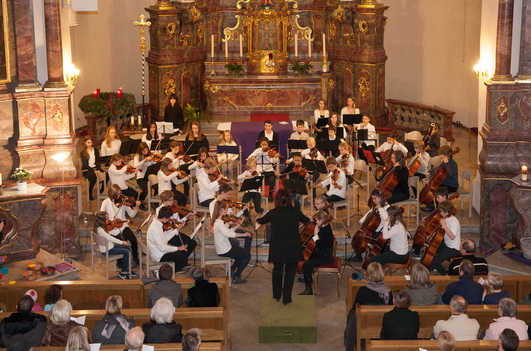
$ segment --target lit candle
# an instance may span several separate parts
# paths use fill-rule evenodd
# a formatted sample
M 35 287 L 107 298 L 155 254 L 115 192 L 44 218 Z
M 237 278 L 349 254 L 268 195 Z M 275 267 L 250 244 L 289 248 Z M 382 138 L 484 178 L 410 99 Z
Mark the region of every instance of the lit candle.
M 312 46 L 311 37 L 309 37 L 308 40 L 308 50 L 309 60 L 311 60 L 312 52 Z
M 211 38 L 211 57 L 213 61 L 214 58 L 214 36 L 212 33 Z
M 131 125 L 134 125 L 134 116 L 131 116 Z
M 527 170 L 528 172 L 527 166 L 522 166 L 521 170 L 522 174 L 522 181 L 527 181 L 528 179 Z
M 244 57 L 243 56 L 243 39 L 242 34 L 239 35 L 240 53 L 240 58 Z
M 326 51 L 326 40 L 325 33 L 322 34 L 323 48 L 323 57 L 326 57 L 327 56 Z
M 298 55 L 298 34 L 295 34 L 295 56 L 297 59 Z
M 122 88 L 118 89 L 117 94 L 117 98 L 121 98 L 122 93 L 121 89 Z
M 228 59 L 228 38 L 229 37 L 225 36 L 225 41 L 224 39 L 225 45 L 225 58 Z
M 0 187 L 2 184 L 2 175 L 0 172 Z
M 138 115 L 138 125 L 141 125 L 142 123 L 142 116 L 140 115 Z
M 97 90 L 97 94 L 99 97 L 101 90 L 100 92 L 100 88 L 97 88 L 96 92 Z
M 96 89 L 93 94 L 94 94 L 94 98 L 97 98 L 98 97 L 98 93 Z
M 122 91 L 124 90 L 120 87 L 118 90 L 120 91 L 120 93 L 124 92 Z

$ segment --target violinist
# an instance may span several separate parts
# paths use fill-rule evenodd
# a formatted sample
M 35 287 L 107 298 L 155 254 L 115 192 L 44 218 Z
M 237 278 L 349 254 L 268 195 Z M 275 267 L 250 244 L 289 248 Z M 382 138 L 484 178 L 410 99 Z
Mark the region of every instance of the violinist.
M 198 191 L 198 199 L 200 206 L 209 207 L 210 203 L 215 200 L 216 193 L 219 189 L 220 184 L 219 181 L 223 178 L 221 174 L 218 174 L 218 176 L 215 180 L 211 180 L 209 177 L 210 174 L 215 174 L 217 171 L 217 165 L 213 158 L 207 158 L 204 162 L 204 171 L 197 175 Z
M 340 168 L 345 174 L 350 185 L 353 181 L 353 177 L 355 169 L 354 168 L 354 158 L 352 155 L 352 149 L 350 145 L 346 142 L 342 142 L 338 147 L 339 151 L 339 155 L 336 159 L 337 163 L 339 164 Z
M 100 156 L 98 149 L 93 147 L 93 140 L 90 135 L 86 135 L 83 139 L 83 149 L 81 153 L 82 173 L 83 177 L 89 181 L 89 201 L 94 200 L 93 194 L 93 189 L 97 182 L 101 183 L 100 189 L 100 193 L 103 192 L 104 183 L 106 179 L 106 174 L 101 168 Z
M 117 227 L 108 231 L 106 225 L 109 218 L 107 212 L 100 211 L 95 213 L 95 232 L 100 236 L 107 240 L 107 247 L 99 245 L 100 252 L 104 254 L 108 252 L 109 255 L 123 255 L 123 258 L 118 261 L 121 270 L 118 275 L 122 279 L 130 279 L 129 272 L 129 257 L 130 255 L 129 242 L 125 241 L 119 239 L 120 235 L 120 231 Z
M 334 235 L 329 220 L 329 215 L 324 211 L 320 211 L 315 214 L 313 218 L 316 222 L 316 224 L 312 239 L 309 239 L 315 241 L 316 246 L 310 257 L 302 266 L 302 270 L 304 278 L 305 290 L 298 295 L 313 295 L 312 287 L 313 281 L 313 275 L 314 267 L 321 265 L 332 263 L 334 260 L 333 249 L 335 241 Z
M 204 147 L 208 150 L 209 148 L 209 144 L 208 140 L 205 135 L 201 131 L 201 126 L 199 122 L 193 121 L 190 126 L 191 132 L 186 135 L 184 148 L 186 152 L 192 154 L 196 154 L 199 148 Z
M 137 215 L 140 204 L 140 200 L 135 202 L 136 207 L 131 207 L 123 204 L 123 198 L 121 188 L 116 184 L 112 184 L 108 190 L 108 197 L 101 203 L 100 211 L 106 212 L 108 215 L 108 219 L 112 221 L 121 221 L 125 222 L 119 230 L 124 241 L 128 241 L 130 243 L 133 255 L 132 260 L 137 266 L 139 261 L 138 256 L 138 243 L 135 235 L 129 227 L 126 216 L 126 213 L 129 218 L 133 218 Z
M 273 191 L 274 193 L 275 180 L 274 165 L 276 165 L 278 158 L 276 157 L 270 157 L 269 154 L 270 149 L 269 146 L 269 139 L 263 135 L 259 140 L 260 147 L 253 151 L 246 160 L 254 159 L 257 165 L 257 171 L 262 174 L 265 178 L 266 184 L 269 185 L 269 200 L 272 201 Z
M 397 176 L 398 182 L 392 192 L 392 197 L 388 201 L 389 204 L 392 204 L 409 199 L 409 188 L 408 184 L 409 172 L 403 161 L 404 155 L 402 151 L 396 150 L 391 155 L 391 161 L 393 168 L 388 172 L 394 172 Z
M 217 161 L 221 168 L 221 173 L 228 174 L 229 179 L 233 179 L 234 175 L 234 168 L 237 167 L 238 162 L 236 162 L 239 156 L 238 154 L 231 154 L 224 152 L 220 154 L 218 150 Z M 219 141 L 219 146 L 238 146 L 234 140 L 230 130 L 225 130 L 220 134 Z
M 255 189 L 246 191 L 242 198 L 242 203 L 248 203 L 251 201 L 253 201 L 256 213 L 260 215 L 263 211 L 261 204 L 261 193 L 260 189 Z M 255 160 L 249 160 L 246 164 L 244 172 L 238 176 L 238 181 L 241 182 L 248 178 L 252 178 L 261 175 L 257 170 L 257 166 Z M 245 210 L 245 217 L 249 216 L 248 210 Z
M 327 126 L 329 129 L 333 127 L 336 129 L 336 133 L 339 138 L 342 139 L 346 138 L 347 134 L 345 128 L 342 123 L 338 120 L 338 114 L 336 113 L 332 113 L 328 124 Z
M 393 149 L 393 151 L 398 150 L 402 151 L 404 155 L 408 153 L 408 151 L 406 147 L 397 140 L 400 136 L 399 133 L 394 130 L 388 134 L 386 138 L 386 142 L 380 145 L 375 151 L 381 153 L 386 151 L 390 149 Z
M 440 136 L 437 134 L 438 130 L 438 126 L 435 124 L 433 128 L 430 129 L 430 131 L 429 135 L 426 135 L 425 138 L 427 142 L 428 143 L 424 146 L 429 146 L 428 150 L 427 151 L 430 157 L 437 157 L 440 146 Z
M 393 205 L 387 208 L 387 218 L 383 221 L 384 225 L 382 234 L 384 239 L 390 239 L 390 244 L 384 250 L 384 252 L 369 259 L 369 264 L 373 262 L 378 262 L 383 265 L 387 263 L 401 263 L 405 262 L 408 256 L 409 247 L 408 246 L 408 232 L 402 220 L 403 208 Z
M 178 235 L 178 230 L 184 225 L 183 223 L 179 224 L 174 228 L 167 230 L 164 229 L 164 225 L 170 223 L 173 215 L 173 211 L 169 207 L 165 206 L 159 210 L 158 214 L 151 223 L 147 232 L 147 244 L 150 255 L 153 260 L 159 262 L 167 262 L 172 261 L 175 265 L 175 273 L 184 273 L 184 268 L 190 267 L 188 264 L 188 249 L 186 245 L 176 246 L 170 244 L 170 242 L 174 236 Z
M 292 161 L 280 174 L 288 174 L 289 179 L 293 180 L 304 181 L 308 180 L 311 176 L 308 173 L 302 166 L 302 156 L 300 152 L 295 152 L 292 156 Z M 302 194 L 292 193 L 291 194 L 294 202 L 295 208 L 300 209 L 300 199 L 302 198 Z
M 153 141 L 155 144 L 154 143 L 155 147 L 159 142 L 160 138 L 157 132 L 157 127 L 155 122 L 151 122 L 151 123 L 148 130 L 146 134 L 142 136 L 142 142 L 146 143 L 148 145 L 148 149 L 152 150 L 151 149 Z
M 164 158 L 161 163 L 160 169 L 157 174 L 158 182 L 158 192 L 159 194 L 166 190 L 171 190 L 173 193 L 176 201 L 179 206 L 185 206 L 187 203 L 187 195 L 184 194 L 176 189 L 175 186 L 186 182 L 193 176 L 187 175 L 183 172 L 171 167 L 172 160 L 168 158 Z
M 135 177 L 138 171 L 135 167 L 131 173 L 131 168 L 125 165 L 122 156 L 118 153 L 114 153 L 111 158 L 111 165 L 108 170 L 108 172 L 111 183 L 119 186 L 123 194 L 129 197 L 133 197 L 136 201 L 139 195 L 137 191 L 127 185 L 126 181 Z
M 447 174 L 444 180 L 440 186 L 442 187 L 446 187 L 449 193 L 453 193 L 457 191 L 459 187 L 458 180 L 458 166 L 456 162 L 453 158 L 453 150 L 448 146 L 443 146 L 439 148 L 438 153 L 441 159 L 441 164 L 436 168 L 432 170 L 427 173 L 428 177 L 432 174 L 435 174 L 440 167 L 446 168 Z M 423 208 L 423 210 L 430 211 L 434 211 L 434 206 L 435 205 L 431 204 Z
M 314 137 L 309 137 L 307 141 L 307 146 L 308 148 L 303 150 L 301 153 L 302 158 L 305 159 L 310 159 L 322 161 L 326 161 L 324 157 L 316 147 L 316 141 Z M 311 172 L 311 178 L 313 182 L 317 181 L 317 179 L 319 179 L 320 174 L 317 172 Z M 290 159 L 285 162 L 288 164 L 293 161 Z
M 330 189 L 327 191 L 326 195 L 327 201 L 332 202 L 336 202 L 345 200 L 345 196 L 347 187 L 347 183 L 345 173 L 339 169 L 336 159 L 330 156 L 326 161 L 326 166 L 329 172 L 326 178 L 322 182 L 315 184 L 310 185 L 312 188 L 319 187 L 323 188 L 330 185 Z
M 251 237 L 250 232 L 238 233 L 234 230 L 239 227 L 239 223 L 233 229 L 229 228 L 226 222 L 221 218 L 228 214 L 228 206 L 226 201 L 218 201 L 215 206 L 213 218 L 215 221 L 213 226 L 214 236 L 214 241 L 216 252 L 219 256 L 233 258 L 235 261 L 231 267 L 233 283 L 236 284 L 243 284 L 247 282 L 242 276 L 243 271 L 251 259 L 251 253 L 240 247 L 232 245 L 232 244 L 229 238 L 247 237 Z
M 460 235 L 461 227 L 459 222 L 454 214 L 456 210 L 454 205 L 449 201 L 443 201 L 438 208 L 441 213 L 442 218 L 439 223 L 444 231 L 444 240 L 440 245 L 429 267 L 427 267 L 429 271 L 436 270 L 438 271 L 440 275 L 447 275 L 446 269 L 442 265 L 442 263 L 450 258 L 455 257 L 460 255 L 460 245 L 461 239 Z
M 258 140 L 260 141 L 260 139 L 264 137 L 268 139 L 269 142 L 271 142 L 276 145 L 279 145 L 280 141 L 279 135 L 277 132 L 273 131 L 273 125 L 271 120 L 266 120 L 264 123 L 264 130 L 260 132 L 258 136 Z
M 198 150 L 198 154 L 196 159 L 192 164 L 188 166 L 188 168 L 196 178 L 197 177 L 203 172 L 204 172 L 204 164 L 205 160 L 209 157 L 208 149 L 206 147 L 202 147 Z
M 166 153 L 165 158 L 168 158 L 172 160 L 172 167 L 176 169 L 179 169 L 181 165 L 185 163 L 183 160 L 183 156 L 181 153 L 180 147 L 180 143 L 177 141 L 173 140 L 169 145 L 170 149 L 170 151 Z
M 142 203 L 146 199 L 148 192 L 148 181 L 146 177 L 146 171 L 150 165 L 154 164 L 153 158 L 151 155 L 150 150 L 148 146 L 145 142 L 141 142 L 138 146 L 137 152 L 134 157 L 134 168 L 138 169 L 137 176 L 137 182 L 138 186 L 142 189 L 139 199 Z M 141 204 L 140 209 L 144 211 L 147 209 L 144 204 Z
M 424 144 L 420 141 L 415 141 L 414 144 L 415 156 L 412 157 L 408 165 L 408 168 L 417 158 L 420 162 L 420 166 L 414 176 L 418 176 L 420 181 L 426 177 L 428 170 L 428 165 L 430 158 L 429 154 L 424 150 Z

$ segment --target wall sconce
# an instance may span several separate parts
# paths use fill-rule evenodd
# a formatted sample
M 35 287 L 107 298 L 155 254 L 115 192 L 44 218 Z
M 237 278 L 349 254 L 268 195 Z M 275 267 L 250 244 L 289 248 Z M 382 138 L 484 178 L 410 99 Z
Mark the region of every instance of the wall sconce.
M 66 70 L 65 77 L 65 81 L 68 86 L 73 88 L 77 82 L 78 80 L 80 71 L 76 68 L 74 64 L 70 64 Z
M 489 75 L 488 69 L 486 64 L 480 60 L 473 68 L 475 72 L 476 78 L 479 80 L 485 80 L 489 79 L 490 76 Z

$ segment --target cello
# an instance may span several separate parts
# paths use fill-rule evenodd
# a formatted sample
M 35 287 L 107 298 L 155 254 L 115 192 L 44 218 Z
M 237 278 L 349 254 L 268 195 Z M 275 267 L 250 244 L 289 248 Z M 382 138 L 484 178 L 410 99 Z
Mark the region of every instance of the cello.
M 424 187 L 421 192 L 419 198 L 419 203 L 426 205 L 428 205 L 433 202 L 434 196 L 434 192 L 438 189 L 445 179 L 448 173 L 447 169 L 441 164 L 430 177 L 428 183 Z M 458 147 L 452 152 L 452 156 L 460 152 L 460 148 Z
M 379 183 L 379 185 L 375 188 L 382 192 L 386 201 L 392 197 L 392 192 L 398 183 L 398 175 L 394 171 L 395 167 L 392 167 L 385 175 Z M 372 208 L 374 205 L 372 198 L 373 197 L 369 197 L 368 205 Z
M 421 165 L 421 162 L 419 158 L 414 156 L 409 153 L 408 152 L 408 156 L 404 159 L 404 162 L 410 158 L 415 157 L 415 159 L 407 166 L 408 168 L 409 175 L 410 177 L 416 174 Z
M 303 248 L 303 257 L 304 257 L 303 261 L 299 261 L 297 268 L 298 273 L 302 272 L 302 266 L 305 262 L 309 260 L 315 249 L 316 245 L 315 241 L 313 240 L 315 229 L 317 225 L 317 221 L 314 216 L 311 221 L 303 227 L 300 234 L 301 236 L 301 240 Z M 323 227 L 331 223 L 333 219 L 333 215 L 328 215 L 319 228 Z
M 380 214 L 376 206 L 373 206 L 369 213 L 366 215 L 365 219 L 356 232 L 353 236 L 351 241 L 351 245 L 354 250 L 358 253 L 362 253 L 366 252 L 369 244 L 373 238 L 375 232 L 381 224 L 381 219 Z M 381 205 L 386 202 L 383 198 Z

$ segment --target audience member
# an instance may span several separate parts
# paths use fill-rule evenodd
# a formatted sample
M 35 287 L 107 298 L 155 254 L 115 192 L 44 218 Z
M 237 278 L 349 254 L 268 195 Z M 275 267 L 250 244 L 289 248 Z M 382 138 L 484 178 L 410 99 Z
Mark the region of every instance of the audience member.
M 143 346 L 145 335 L 141 327 L 138 326 L 131 329 L 126 333 L 125 340 L 125 344 L 127 348 L 127 351 L 141 351 Z
M 188 289 L 187 303 L 187 307 L 218 307 L 220 303 L 220 296 L 218 287 L 216 283 L 209 282 L 209 271 L 205 268 L 193 268 L 190 273 L 191 276 L 194 281 L 194 285 Z
M 53 284 L 55 285 L 52 285 L 47 289 L 44 298 L 45 307 L 44 305 L 44 311 L 51 311 L 51 310 L 55 303 L 56 303 L 63 298 L 63 289 L 61 285 Z M 72 306 L 68 302 L 70 309 L 71 310 L 72 310 Z
M 459 281 L 451 283 L 447 286 L 445 291 L 442 295 L 442 303 L 448 304 L 454 295 L 459 295 L 464 297 L 469 304 L 482 304 L 483 287 L 478 283 L 473 280 L 474 267 L 471 261 L 464 259 L 460 265 L 459 272 L 460 274 Z
M 437 304 L 438 297 L 437 293 L 437 289 L 435 285 L 430 280 L 429 276 L 429 272 L 425 266 L 419 263 L 415 263 L 411 270 L 411 278 L 409 283 L 405 289 L 405 291 L 409 293 L 412 299 L 412 305 L 428 305 Z
M 180 343 L 183 337 L 181 324 L 177 324 L 173 319 L 173 315 L 175 311 L 175 307 L 170 299 L 162 296 L 155 304 L 151 310 L 151 321 L 143 324 L 142 329 L 145 334 L 144 343 Z
M 466 299 L 458 295 L 452 297 L 450 304 L 450 309 L 451 315 L 448 320 L 441 320 L 437 321 L 434 327 L 434 336 L 437 338 L 442 331 L 447 331 L 451 333 L 457 341 L 472 340 L 476 340 L 480 326 L 477 320 L 469 318 L 466 313 L 468 306 Z
M 519 340 L 529 340 L 528 331 L 528 326 L 523 320 L 516 319 L 517 311 L 517 305 L 515 301 L 509 298 L 502 298 L 498 304 L 498 313 L 500 318 L 495 319 L 495 321 L 489 325 L 489 327 L 486 331 L 484 339 L 487 340 L 497 340 L 500 333 L 506 328 L 511 329 L 518 335 Z
M 192 328 L 184 335 L 182 343 L 182 350 L 185 351 L 199 351 L 199 349 L 201 342 L 201 330 L 197 328 Z
M 36 290 L 32 289 L 31 289 L 27 291 L 26 291 L 25 295 L 30 296 L 33 300 L 34 301 L 33 312 L 39 312 L 44 310 L 43 306 L 41 304 L 37 302 L 38 298 L 38 294 Z
M 489 273 L 487 261 L 483 258 L 475 256 L 476 247 L 473 241 L 468 239 L 461 242 L 460 251 L 462 258 L 455 259 L 451 262 L 447 271 L 448 275 L 459 275 L 459 266 L 461 262 L 465 259 L 471 261 L 474 266 L 474 275 L 486 275 Z
M 127 331 L 136 325 L 134 321 L 125 317 L 121 312 L 123 303 L 121 297 L 117 295 L 109 296 L 106 302 L 106 313 L 102 319 L 96 323 L 92 330 L 92 340 L 94 343 L 109 344 L 122 344 Z
M 7 351 L 32 351 L 33 349 L 32 340 L 22 336 L 21 336 L 9 340 L 8 344 L 6 345 Z
M 437 338 L 438 347 L 438 351 L 455 351 L 456 347 L 456 342 L 455 338 L 450 332 L 446 331 L 442 331 Z
M 70 303 L 66 300 L 59 300 L 52 308 L 50 318 L 51 324 L 47 324 L 42 343 L 43 346 L 65 346 L 71 330 L 80 324 L 70 320 Z
M 46 328 L 46 317 L 32 312 L 34 305 L 34 301 L 30 296 L 24 295 L 19 301 L 17 305 L 17 312 L 13 313 L 9 316 L 3 319 L 0 325 L 0 347 L 5 347 L 13 341 L 23 338 L 30 340 L 33 346 L 41 346 L 45 328 Z
M 490 272 L 488 275 L 487 285 L 490 291 L 490 293 L 484 296 L 483 300 L 483 304 L 498 304 L 502 298 L 511 298 L 510 294 L 506 289 L 502 290 L 504 284 L 502 275 L 496 272 Z
M 498 341 L 498 350 L 501 351 L 515 351 L 518 349 L 519 345 L 519 340 L 518 336 L 515 332 L 514 330 L 510 329 L 507 328 L 502 331 L 499 336 Z
M 410 294 L 402 290 L 393 291 L 393 300 L 394 308 L 390 311 L 385 313 L 383 317 L 382 327 L 380 335 L 380 339 L 394 340 L 398 340 L 402 339 L 409 340 L 417 339 L 420 326 L 420 321 L 418 312 L 412 311 L 409 308 L 411 305 L 412 300 Z
M 182 289 L 180 284 L 172 280 L 173 275 L 173 271 L 172 267 L 168 264 L 163 264 L 159 270 L 159 275 L 160 281 L 155 284 L 149 291 L 148 295 L 147 306 L 148 308 L 152 308 L 159 298 L 166 297 L 170 299 L 175 307 L 181 307 L 183 303 Z
M 88 329 L 83 326 L 76 326 L 71 330 L 67 340 L 65 351 L 90 351 L 90 348 L 88 338 Z

